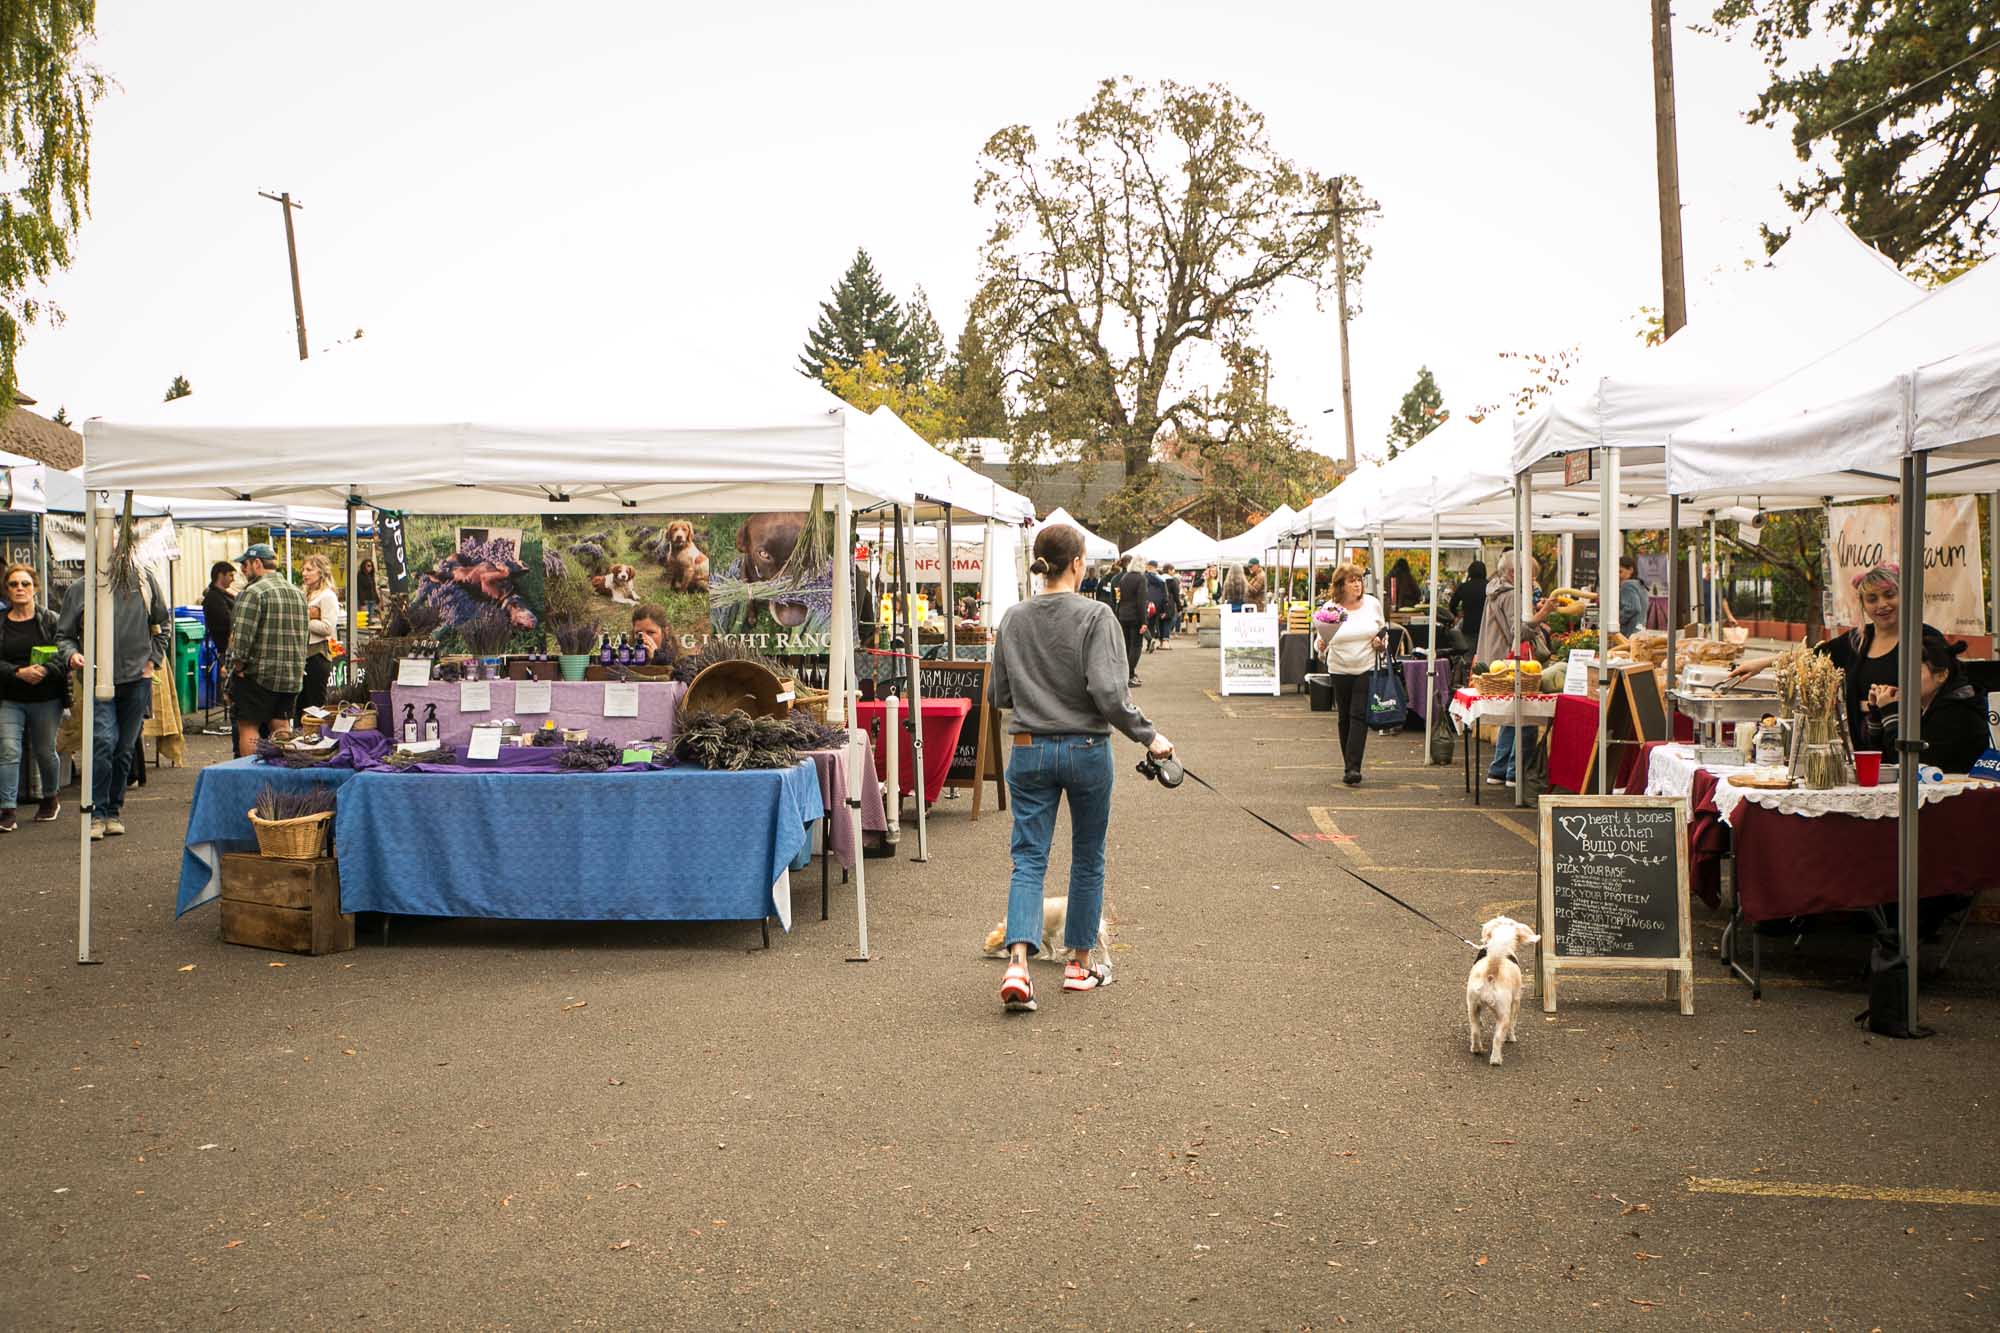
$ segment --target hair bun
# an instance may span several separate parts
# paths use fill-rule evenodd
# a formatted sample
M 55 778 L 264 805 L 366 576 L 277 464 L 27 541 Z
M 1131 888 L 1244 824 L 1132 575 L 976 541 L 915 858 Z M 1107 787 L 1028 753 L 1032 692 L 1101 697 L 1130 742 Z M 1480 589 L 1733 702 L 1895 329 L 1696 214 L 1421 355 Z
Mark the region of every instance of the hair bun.
M 1050 573 L 1050 566 L 1047 560 L 1039 555 L 1032 559 L 1029 568 L 1031 573 L 1044 576 Z

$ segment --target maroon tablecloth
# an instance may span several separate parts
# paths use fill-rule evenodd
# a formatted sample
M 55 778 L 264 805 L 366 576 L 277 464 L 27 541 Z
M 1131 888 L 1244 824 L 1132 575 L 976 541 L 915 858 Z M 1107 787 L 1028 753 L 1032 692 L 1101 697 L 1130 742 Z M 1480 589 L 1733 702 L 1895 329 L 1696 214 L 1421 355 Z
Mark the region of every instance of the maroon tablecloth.
M 924 731 L 925 763 L 924 799 L 927 805 L 938 800 L 948 775 L 960 734 L 972 706 L 969 700 L 962 698 L 923 699 L 922 720 Z M 878 738 L 884 720 L 885 704 L 879 701 L 857 703 L 857 716 L 875 745 L 877 775 L 886 779 L 886 753 Z M 902 795 L 915 792 L 912 737 L 906 726 L 899 725 L 900 736 L 898 782 Z M 899 719 L 907 717 L 907 705 L 899 710 Z
M 1736 806 L 1734 827 L 1722 826 L 1713 798 L 1718 778 L 1706 770 L 1697 770 L 1692 784 L 1689 837 L 1695 864 L 1712 870 L 1731 840 L 1735 847 L 1737 893 L 1745 918 L 1761 921 L 1889 905 L 1897 899 L 1898 820 L 1829 815 L 1810 818 L 1768 810 L 1747 800 Z M 1932 897 L 1968 894 L 2000 884 L 2000 857 L 1993 856 L 1991 831 L 2000 820 L 2000 790 L 1977 790 L 1925 807 L 1920 811 L 1920 896 Z M 1701 894 L 1712 905 L 1718 900 L 1711 889 Z

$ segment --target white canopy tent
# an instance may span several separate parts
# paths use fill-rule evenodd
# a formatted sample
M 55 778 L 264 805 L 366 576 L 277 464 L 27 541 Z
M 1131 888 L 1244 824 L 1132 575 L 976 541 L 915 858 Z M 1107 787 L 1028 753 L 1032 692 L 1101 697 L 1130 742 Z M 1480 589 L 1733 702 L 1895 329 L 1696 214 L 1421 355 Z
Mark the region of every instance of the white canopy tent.
M 1136 560 L 1199 566 L 1216 562 L 1218 543 L 1182 519 L 1176 519 L 1166 527 L 1124 552 Z
M 93 671 L 110 649 L 106 575 L 112 526 L 98 496 L 116 489 L 207 499 L 383 507 L 423 513 L 511 513 L 780 511 L 808 509 L 818 497 L 835 512 L 835 562 L 850 558 L 854 504 L 914 501 L 906 452 L 885 445 L 881 427 L 802 377 L 782 372 L 749 386 L 688 370 L 680 380 L 665 379 L 659 363 L 625 366 L 578 348 L 567 373 L 539 363 L 531 375 L 498 361 L 467 358 L 443 366 L 413 347 L 400 356 L 373 340 L 294 367 L 237 393 L 206 391 L 120 420 L 92 419 L 84 424 L 87 543 L 86 679 L 97 698 L 109 697 L 110 683 Z M 852 578 L 834 578 L 829 719 L 845 721 L 856 686 Z M 90 820 L 80 824 L 79 961 L 90 962 Z M 846 811 L 858 846 L 861 743 L 851 737 Z M 855 876 L 860 957 L 868 957 L 864 867 L 857 860 Z M 84 709 L 82 747 L 85 800 L 91 790 L 92 709 Z
M 1032 528 L 1031 537 L 1038 535 L 1044 528 L 1057 525 L 1066 525 L 1076 529 L 1083 535 L 1085 547 L 1084 553 L 1087 562 L 1102 562 L 1115 560 L 1119 553 L 1116 544 L 1096 534 L 1070 515 L 1065 508 L 1059 507 Z
M 1213 559 L 1220 561 L 1243 561 L 1252 558 L 1267 560 L 1271 551 L 1297 520 L 1298 514 L 1289 504 L 1282 504 L 1262 520 L 1244 532 L 1216 543 Z
M 38 461 L 0 450 L 0 509 L 31 513 L 46 512 L 46 480 L 48 469 Z
M 1988 538 L 1993 563 L 2000 563 L 2000 439 L 2000 336 L 1993 319 L 2000 306 L 2000 265 L 1988 262 L 1766 389 L 1722 411 L 1673 431 L 1668 443 L 1667 480 L 1674 494 L 1697 494 L 1745 475 L 1760 484 L 1808 496 L 1899 495 L 1901 545 L 1900 644 L 1919 641 L 1924 597 L 1926 498 L 1933 478 L 1943 490 L 1994 492 Z M 1921 710 L 1906 710 L 1899 741 L 1898 937 L 1906 970 L 1905 1013 L 1913 1030 L 1918 1016 L 1919 765 L 1922 755 Z M 1919 696 L 1918 653 L 1899 652 L 1899 691 L 1905 699 Z M 1995 593 L 1994 626 L 2000 631 L 2000 593 Z

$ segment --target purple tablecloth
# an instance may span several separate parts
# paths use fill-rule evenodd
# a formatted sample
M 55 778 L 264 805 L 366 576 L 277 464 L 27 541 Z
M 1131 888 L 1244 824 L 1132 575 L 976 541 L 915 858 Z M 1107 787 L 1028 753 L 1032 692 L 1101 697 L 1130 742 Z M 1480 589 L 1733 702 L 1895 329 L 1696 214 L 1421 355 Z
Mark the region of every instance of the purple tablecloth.
M 1660 594 L 1649 597 L 1646 621 L 1646 627 L 1650 629 L 1663 630 L 1669 627 L 1669 598 Z
M 1407 699 L 1414 718 L 1421 719 L 1424 715 L 1424 679 L 1427 661 L 1421 658 L 1404 658 L 1401 663 Z M 1448 662 L 1440 661 L 1437 666 L 1434 689 L 1436 701 L 1433 717 L 1447 719 L 1451 698 L 1450 667 Z
M 815 761 L 823 804 L 828 813 L 832 847 L 836 856 L 846 868 L 852 869 L 856 852 L 853 833 L 844 815 L 843 799 L 846 789 L 846 752 L 842 750 L 808 752 L 805 756 Z M 881 783 L 875 769 L 872 738 L 863 732 L 864 762 L 860 783 L 861 823 L 864 832 L 885 832 L 887 827 Z
M 440 726 L 440 740 L 447 744 L 465 745 L 475 724 L 512 717 L 526 730 L 540 727 L 545 719 L 553 719 L 558 727 L 586 729 L 593 739 L 606 738 L 621 742 L 656 737 L 671 742 L 674 716 L 685 687 L 675 682 L 638 681 L 638 716 L 607 718 L 603 715 L 606 682 L 551 682 L 550 713 L 522 716 L 514 711 L 516 681 L 493 681 L 489 683 L 491 710 L 479 713 L 461 713 L 459 683 L 434 683 L 417 687 L 392 687 L 389 713 L 378 720 L 381 730 L 393 737 L 398 735 L 405 705 L 413 703 L 420 720 L 427 704 L 434 704 Z

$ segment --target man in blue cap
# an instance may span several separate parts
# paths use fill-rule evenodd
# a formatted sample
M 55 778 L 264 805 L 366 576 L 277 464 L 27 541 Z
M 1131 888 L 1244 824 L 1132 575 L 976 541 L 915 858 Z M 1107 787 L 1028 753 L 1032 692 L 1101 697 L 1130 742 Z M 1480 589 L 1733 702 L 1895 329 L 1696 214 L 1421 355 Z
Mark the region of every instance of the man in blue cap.
M 259 739 L 273 722 L 289 723 L 304 674 L 308 639 L 308 611 L 302 592 L 285 578 L 276 576 L 277 556 L 270 544 L 253 543 L 238 560 L 247 584 L 238 597 L 222 672 L 233 715 L 237 757 L 253 755 Z

